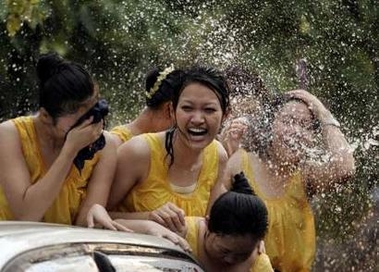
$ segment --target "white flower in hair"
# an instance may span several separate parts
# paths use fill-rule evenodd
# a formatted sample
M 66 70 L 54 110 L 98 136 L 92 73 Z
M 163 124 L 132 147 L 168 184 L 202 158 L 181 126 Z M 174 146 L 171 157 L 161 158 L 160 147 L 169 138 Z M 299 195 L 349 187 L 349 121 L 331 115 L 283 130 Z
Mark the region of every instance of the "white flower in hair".
M 168 75 L 175 70 L 174 66 L 172 63 L 170 66 L 166 68 L 161 72 L 159 74 L 156 81 L 153 86 L 148 93 L 147 91 L 146 93 L 146 97 L 149 99 L 151 99 L 153 95 L 157 92 L 162 82 L 167 76 Z

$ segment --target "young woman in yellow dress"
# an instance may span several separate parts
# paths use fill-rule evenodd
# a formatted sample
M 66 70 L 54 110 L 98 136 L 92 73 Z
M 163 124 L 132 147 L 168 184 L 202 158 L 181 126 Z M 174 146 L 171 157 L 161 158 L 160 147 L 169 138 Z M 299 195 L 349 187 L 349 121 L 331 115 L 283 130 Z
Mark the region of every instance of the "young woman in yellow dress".
M 110 131 L 117 146 L 129 140 L 134 136 L 144 133 L 153 132 L 165 131 L 173 125 L 173 118 L 170 111 L 170 104 L 173 94 L 178 87 L 182 73 L 182 71 L 171 66 L 160 72 L 157 68 L 153 69 L 147 74 L 145 87 L 146 89 L 146 106 L 132 122 L 122 125 L 116 126 Z
M 187 228 L 183 235 L 189 243 L 192 249 L 194 255 L 203 266 L 206 271 L 229 271 L 273 272 L 269 257 L 264 253 L 259 253 L 258 250 L 262 240 L 267 232 L 268 222 L 268 214 L 264 202 L 254 194 L 248 182 L 242 173 L 235 175 L 233 184 L 231 190 L 221 195 L 215 202 L 210 211 L 209 217 L 186 217 Z
M 198 66 L 186 71 L 182 78 L 181 86 L 174 95 L 172 101 L 172 114 L 176 123 L 173 128 L 163 132 L 144 134 L 136 136 L 118 148 L 117 168 L 108 206 L 113 218 L 127 218 L 149 219 L 157 222 L 174 231 L 180 232 L 185 225 L 184 216 L 206 216 L 210 192 L 215 183 L 223 178 L 227 157 L 226 151 L 215 138 L 229 109 L 229 90 L 225 79 L 219 70 L 211 68 Z
M 40 80 L 39 91 L 39 110 L 35 115 L 19 117 L 0 124 L 0 220 L 22 220 L 81 225 L 85 226 L 89 209 L 96 203 L 106 205 L 116 165 L 116 147 L 110 139 L 110 135 L 103 131 L 103 119 L 108 109 L 105 101 L 99 101 L 99 94 L 89 73 L 79 64 L 64 60 L 56 54 L 50 53 L 40 57 L 37 64 L 37 73 Z M 116 229 L 113 225 L 108 227 Z
M 249 139 L 251 152 L 240 149 L 231 156 L 228 162 L 227 177 L 231 177 L 243 170 L 254 191 L 265 203 L 268 209 L 269 221 L 268 232 L 265 239 L 265 247 L 274 269 L 282 272 L 295 271 L 310 271 L 314 259 L 316 246 L 314 218 L 309 201 L 309 196 L 315 192 L 334 188 L 342 183 L 354 173 L 354 158 L 350 147 L 340 129 L 340 125 L 333 117 L 329 110 L 313 95 L 303 90 L 289 91 L 274 101 L 267 109 L 250 118 L 249 128 L 252 132 Z M 226 178 L 226 188 L 230 187 L 230 181 Z

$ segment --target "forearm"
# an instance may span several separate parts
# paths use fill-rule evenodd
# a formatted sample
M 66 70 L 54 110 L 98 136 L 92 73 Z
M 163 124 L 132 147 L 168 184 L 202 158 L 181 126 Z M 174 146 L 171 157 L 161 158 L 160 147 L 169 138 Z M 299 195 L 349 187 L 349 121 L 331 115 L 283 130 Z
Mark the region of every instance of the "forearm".
M 337 178 L 341 178 L 352 175 L 355 167 L 354 162 L 353 151 L 351 147 L 348 143 L 343 134 L 338 126 L 325 124 L 322 127 L 323 142 L 325 149 L 329 156 L 329 161 L 327 167 L 333 172 L 332 174 Z
M 20 202 L 13 211 L 16 219 L 21 220 L 40 221 L 43 217 L 46 211 L 52 204 L 58 195 L 65 180 L 71 168 L 75 153 L 71 152 L 67 149 L 62 149 L 61 152 L 51 166 L 44 177 L 32 184 L 26 189 Z
M 149 216 L 150 212 L 109 212 L 111 218 L 115 220 L 116 219 L 137 220 L 149 220 Z
M 115 221 L 132 230 L 137 233 L 146 234 L 151 234 L 154 229 L 162 227 L 157 223 L 152 221 L 146 220 L 142 220 L 132 219 L 128 220 L 122 219 L 115 220 Z

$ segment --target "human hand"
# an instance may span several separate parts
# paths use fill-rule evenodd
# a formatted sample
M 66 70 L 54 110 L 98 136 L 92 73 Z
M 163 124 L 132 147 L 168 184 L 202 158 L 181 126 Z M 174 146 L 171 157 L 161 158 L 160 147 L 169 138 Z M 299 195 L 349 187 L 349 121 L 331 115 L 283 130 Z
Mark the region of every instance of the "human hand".
M 187 241 L 176 233 L 168 229 L 161 225 L 154 222 L 149 222 L 151 223 L 147 229 L 146 230 L 146 234 L 147 234 L 167 239 L 179 246 L 185 251 L 191 253 L 192 251 L 191 247 L 190 246 Z
M 83 148 L 93 143 L 100 137 L 103 132 L 103 120 L 97 123 L 92 123 L 94 117 L 92 116 L 79 125 L 73 128 L 68 132 L 66 137 L 65 146 L 69 148 L 76 153 Z
M 98 204 L 94 204 L 90 209 L 88 212 L 87 217 L 87 227 L 91 228 L 95 228 L 95 224 L 107 229 L 118 231 L 132 232 L 134 231 L 127 228 L 118 222 L 115 221 L 111 219 L 108 213 L 104 207 Z
M 317 119 L 321 122 L 321 124 L 329 122 L 334 118 L 330 112 L 317 97 L 308 92 L 304 90 L 295 90 L 287 92 L 286 93 L 285 95 L 294 98 L 298 99 L 304 102 L 308 107 L 315 117 Z
M 228 154 L 228 156 L 230 156 L 236 151 L 239 149 L 242 139 L 242 138 L 248 127 L 248 122 L 247 118 L 243 117 L 239 117 L 232 120 L 228 126 L 222 133 L 221 137 L 221 141 Z
M 170 202 L 168 202 L 159 208 L 149 213 L 148 219 L 154 221 L 167 228 L 174 232 L 181 233 L 185 227 L 185 220 L 184 218 L 185 214 L 183 210 L 177 207 L 177 206 Z

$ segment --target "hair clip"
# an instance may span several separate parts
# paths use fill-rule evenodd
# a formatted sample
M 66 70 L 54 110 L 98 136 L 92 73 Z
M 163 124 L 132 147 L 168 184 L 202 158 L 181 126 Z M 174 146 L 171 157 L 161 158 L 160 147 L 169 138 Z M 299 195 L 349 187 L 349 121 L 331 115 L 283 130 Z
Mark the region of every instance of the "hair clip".
M 153 95 L 157 92 L 162 82 L 167 76 L 169 74 L 175 70 L 174 66 L 172 63 L 170 66 L 166 68 L 161 72 L 159 74 L 156 81 L 153 86 L 148 93 L 147 91 L 146 93 L 146 97 L 149 99 L 151 99 Z

